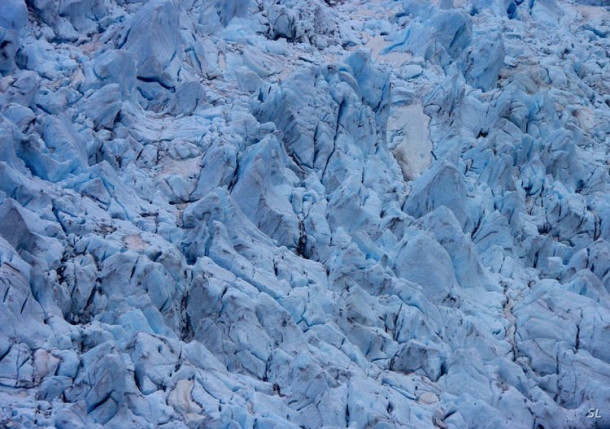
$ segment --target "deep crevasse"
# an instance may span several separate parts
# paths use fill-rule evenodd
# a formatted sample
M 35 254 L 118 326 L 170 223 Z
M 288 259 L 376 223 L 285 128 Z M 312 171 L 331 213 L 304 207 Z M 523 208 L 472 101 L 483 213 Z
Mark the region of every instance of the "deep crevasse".
M 610 11 L 595 1 L 330 1 L 310 0 L 140 1 L 83 0 L 68 2 L 2 0 L 0 10 L 0 425 L 20 427 L 324 427 L 557 428 L 610 426 L 610 376 L 610 68 L 609 61 Z M 588 419 L 589 409 L 599 409 L 600 419 Z

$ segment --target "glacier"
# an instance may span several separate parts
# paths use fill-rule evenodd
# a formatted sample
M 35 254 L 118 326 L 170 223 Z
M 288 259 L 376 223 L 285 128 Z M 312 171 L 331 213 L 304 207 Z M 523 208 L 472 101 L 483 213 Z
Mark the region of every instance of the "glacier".
M 610 428 L 610 6 L 606 0 L 97 0 L 1 0 L 0 13 L 0 427 L 14 428 L 525 428 Z

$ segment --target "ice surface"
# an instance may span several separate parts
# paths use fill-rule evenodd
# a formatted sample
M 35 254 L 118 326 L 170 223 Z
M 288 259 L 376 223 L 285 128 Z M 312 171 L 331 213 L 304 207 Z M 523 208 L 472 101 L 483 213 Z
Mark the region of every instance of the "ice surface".
M 610 395 L 610 62 L 610 11 L 597 1 L 411 0 L 402 1 L 132 0 L 1 0 L 0 5 L 0 426 L 76 428 L 181 427 L 307 428 L 330 427 L 547 428 L 608 427 Z M 599 419 L 587 419 L 590 409 L 599 410 Z

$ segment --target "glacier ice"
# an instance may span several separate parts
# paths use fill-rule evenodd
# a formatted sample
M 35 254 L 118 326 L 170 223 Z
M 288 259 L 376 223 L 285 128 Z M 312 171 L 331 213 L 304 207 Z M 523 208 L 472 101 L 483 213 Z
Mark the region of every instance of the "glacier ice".
M 0 426 L 76 428 L 181 427 L 308 428 L 327 427 L 550 428 L 610 426 L 610 151 L 610 9 L 600 0 L 481 1 L 193 0 L 4 0 L 0 2 Z

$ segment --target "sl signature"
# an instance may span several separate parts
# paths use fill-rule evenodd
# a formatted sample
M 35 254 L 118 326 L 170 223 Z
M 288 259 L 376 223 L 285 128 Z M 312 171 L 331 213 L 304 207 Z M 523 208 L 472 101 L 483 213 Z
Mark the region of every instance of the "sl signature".
M 588 419 L 601 419 L 602 417 L 599 413 L 599 409 L 595 408 L 590 408 L 592 409 L 589 409 L 587 414 L 586 417 Z

